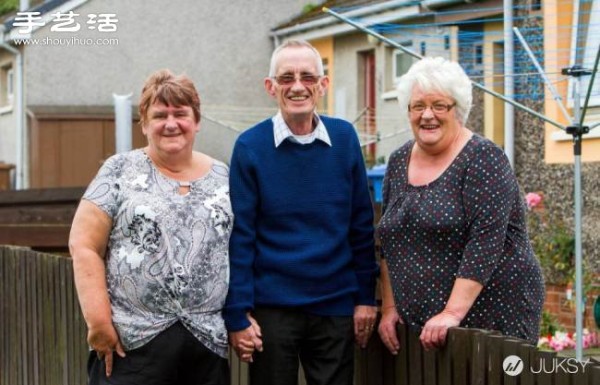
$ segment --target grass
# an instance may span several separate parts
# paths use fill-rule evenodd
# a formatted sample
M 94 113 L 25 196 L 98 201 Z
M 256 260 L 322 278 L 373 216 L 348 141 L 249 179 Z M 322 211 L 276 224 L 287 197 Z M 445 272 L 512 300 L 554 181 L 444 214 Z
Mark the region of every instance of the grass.
M 600 348 L 592 348 L 588 349 L 584 349 L 582 352 L 583 357 L 592 357 L 597 360 L 600 361 Z M 577 352 L 573 349 L 567 349 L 569 350 L 564 350 L 557 353 L 558 357 L 574 358 Z

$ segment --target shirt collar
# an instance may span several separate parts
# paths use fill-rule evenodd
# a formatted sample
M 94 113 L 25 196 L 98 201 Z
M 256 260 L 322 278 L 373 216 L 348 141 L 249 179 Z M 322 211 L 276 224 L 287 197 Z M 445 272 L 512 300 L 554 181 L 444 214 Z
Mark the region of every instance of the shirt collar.
M 276 149 L 285 139 L 291 138 L 291 140 L 295 140 L 294 135 L 288 126 L 285 122 L 280 110 L 272 119 L 273 124 L 274 142 Z M 318 139 L 325 143 L 331 147 L 332 143 L 325 126 L 316 111 L 314 114 L 314 118 L 317 122 L 314 132 L 313 130 L 314 139 L 313 141 Z

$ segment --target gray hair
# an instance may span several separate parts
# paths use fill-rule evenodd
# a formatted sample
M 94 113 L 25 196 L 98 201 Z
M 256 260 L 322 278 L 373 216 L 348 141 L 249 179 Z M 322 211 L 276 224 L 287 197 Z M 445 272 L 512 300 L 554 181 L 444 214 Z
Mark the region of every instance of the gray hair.
M 438 92 L 448 96 L 456 102 L 456 115 L 461 124 L 465 125 L 469 115 L 472 105 L 472 88 L 471 81 L 462 68 L 458 63 L 439 57 L 433 58 L 424 58 L 414 63 L 406 74 L 401 77 L 397 86 L 398 98 L 401 107 L 407 111 L 412 95 L 414 87 L 418 86 L 423 93 Z
M 273 52 L 271 58 L 270 64 L 269 77 L 274 77 L 276 74 L 277 57 L 282 50 L 290 47 L 294 48 L 298 48 L 303 47 L 308 48 L 314 52 L 315 56 L 318 74 L 316 75 L 322 76 L 324 75 L 324 71 L 322 59 L 320 54 L 311 44 L 306 41 L 302 40 L 287 40 L 282 44 L 277 47 Z

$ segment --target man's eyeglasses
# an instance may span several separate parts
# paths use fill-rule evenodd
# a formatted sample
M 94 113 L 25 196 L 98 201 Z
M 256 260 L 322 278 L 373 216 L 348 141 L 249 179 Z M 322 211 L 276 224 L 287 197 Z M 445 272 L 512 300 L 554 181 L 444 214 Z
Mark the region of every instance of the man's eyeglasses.
M 277 84 L 284 86 L 288 86 L 294 84 L 297 78 L 294 74 L 286 74 L 273 77 Z M 300 82 L 305 86 L 312 86 L 316 84 L 321 77 L 316 75 L 308 74 L 301 74 L 299 77 Z
M 429 107 L 433 113 L 437 115 L 441 115 L 449 112 L 452 108 L 456 106 L 456 103 L 451 104 L 441 103 L 435 103 L 430 106 L 420 103 L 416 103 L 408 106 L 409 112 L 416 114 L 423 114 Z

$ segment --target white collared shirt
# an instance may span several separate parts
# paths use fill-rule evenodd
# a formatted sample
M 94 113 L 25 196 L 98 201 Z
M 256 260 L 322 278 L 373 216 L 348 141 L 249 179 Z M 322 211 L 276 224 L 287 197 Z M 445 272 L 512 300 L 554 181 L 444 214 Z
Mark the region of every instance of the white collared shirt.
M 318 122 L 315 128 L 309 135 L 295 135 L 284 121 L 284 120 L 280 110 L 272 119 L 273 124 L 274 142 L 276 148 L 285 140 L 289 138 L 291 141 L 302 144 L 307 144 L 312 143 L 318 139 L 332 147 L 331 140 L 324 125 L 316 112 L 314 114 L 314 118 Z

